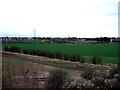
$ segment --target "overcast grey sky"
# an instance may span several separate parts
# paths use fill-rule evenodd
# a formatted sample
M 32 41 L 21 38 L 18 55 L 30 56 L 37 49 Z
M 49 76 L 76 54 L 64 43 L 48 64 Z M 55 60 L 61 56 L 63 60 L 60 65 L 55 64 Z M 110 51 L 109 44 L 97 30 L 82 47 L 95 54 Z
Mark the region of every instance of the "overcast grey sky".
M 113 37 L 117 37 L 118 35 L 118 1 L 120 0 L 0 0 L 0 36 L 33 36 L 33 30 L 35 27 L 36 31 L 36 36 L 47 37 L 69 37 L 67 36 L 74 37 L 98 37 L 102 36 Z

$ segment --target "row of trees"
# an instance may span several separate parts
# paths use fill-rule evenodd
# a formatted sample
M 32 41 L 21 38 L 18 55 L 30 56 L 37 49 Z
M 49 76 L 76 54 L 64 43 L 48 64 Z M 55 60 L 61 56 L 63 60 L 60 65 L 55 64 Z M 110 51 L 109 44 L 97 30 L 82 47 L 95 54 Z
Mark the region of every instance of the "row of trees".
M 68 55 L 70 54 L 64 54 L 61 52 L 53 52 L 48 50 L 46 51 L 42 50 L 38 50 L 32 49 L 34 50 L 23 49 L 23 53 L 26 54 L 34 55 L 43 56 L 51 58 L 54 58 L 67 60 L 79 62 L 84 63 L 85 62 L 85 58 L 83 56 L 82 58 L 80 54 Z
M 71 54 L 73 55 L 69 54 L 65 54 L 61 52 L 53 52 L 48 50 L 44 51 L 46 50 L 38 50 L 34 49 L 30 50 L 28 49 L 24 49 L 22 50 L 21 48 L 14 46 L 9 46 L 11 47 L 5 46 L 4 49 L 6 51 L 15 52 L 27 54 L 34 55 L 43 56 L 51 58 L 54 58 L 68 60 L 78 62 L 84 63 L 85 61 L 85 57 L 81 56 L 78 52 L 78 54 Z M 101 64 L 101 58 L 97 57 L 98 56 L 94 56 L 90 59 L 93 59 L 90 61 L 94 64 Z

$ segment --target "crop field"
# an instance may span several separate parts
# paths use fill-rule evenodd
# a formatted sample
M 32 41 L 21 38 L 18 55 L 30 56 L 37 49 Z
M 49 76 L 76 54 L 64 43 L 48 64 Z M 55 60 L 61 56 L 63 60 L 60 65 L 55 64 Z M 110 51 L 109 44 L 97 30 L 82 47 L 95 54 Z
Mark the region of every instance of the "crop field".
M 6 46 L 16 46 L 21 48 L 22 49 L 32 49 L 43 50 L 47 50 L 55 52 L 60 52 L 68 54 L 76 54 L 78 53 L 82 55 L 83 57 L 84 55 L 89 62 L 89 57 L 94 56 L 98 56 L 102 58 L 103 62 L 108 63 L 117 63 L 118 59 L 118 52 L 119 54 L 118 50 L 120 43 L 112 43 L 96 44 L 62 44 L 58 43 L 60 44 L 56 43 L 38 43 L 38 41 L 35 41 L 35 43 L 4 43 L 2 44 L 2 48 L 4 48 Z

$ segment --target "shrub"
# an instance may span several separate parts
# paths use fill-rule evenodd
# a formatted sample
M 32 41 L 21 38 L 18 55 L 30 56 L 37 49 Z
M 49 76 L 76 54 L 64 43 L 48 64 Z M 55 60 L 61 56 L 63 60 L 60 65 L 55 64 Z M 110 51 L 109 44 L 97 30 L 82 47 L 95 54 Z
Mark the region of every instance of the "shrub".
M 59 59 L 63 58 L 62 57 L 62 53 L 60 52 L 58 52 L 54 53 L 56 54 L 56 58 Z
M 22 52 L 25 54 L 29 54 L 29 50 L 25 49 L 24 48 Z
M 80 61 L 80 54 L 74 54 L 70 56 L 70 60 L 72 61 L 76 61 L 76 62 Z
M 110 70 L 110 78 L 112 78 L 115 74 L 119 73 L 119 71 L 118 67 L 112 67 Z
M 92 57 L 92 62 L 93 64 L 97 64 L 97 57 L 95 56 Z
M 69 60 L 70 56 L 67 54 L 63 54 L 63 59 L 65 60 Z
M 87 69 L 82 72 L 82 76 L 83 78 L 91 80 L 92 79 L 94 70 L 92 68 L 88 68 L 90 69 Z
M 100 87 L 101 88 L 105 87 L 105 85 L 104 78 L 95 77 L 92 79 L 92 83 L 94 83 L 95 87 Z
M 71 55 L 70 61 L 71 60 L 72 61 L 76 61 L 76 55 L 75 54 Z
M 101 58 L 96 56 L 93 56 L 92 59 L 92 63 L 95 64 L 101 64 Z
M 50 57 L 50 53 L 51 53 L 48 49 L 46 52 L 46 56 L 49 57 Z
M 82 56 L 80 62 L 83 63 L 85 63 L 85 58 L 83 57 Z
M 10 49 L 10 52 L 16 52 L 20 53 L 21 51 L 21 49 L 20 48 L 15 46 L 12 46 L 8 49 Z
M 39 56 L 43 56 L 42 51 L 38 50 L 37 50 L 37 55 Z
M 76 59 L 75 61 L 78 61 L 76 62 L 80 61 L 80 54 L 77 54 L 75 55 Z
M 61 70 L 62 69 L 57 69 L 59 70 L 53 70 L 47 80 L 45 87 L 49 89 L 52 88 L 62 88 L 62 86 L 63 86 L 65 82 L 64 82 L 66 78 L 67 73 L 66 72 Z
M 29 54 L 32 55 L 37 55 L 37 50 L 31 49 L 33 50 L 28 50 Z
M 33 55 L 33 54 L 32 50 L 29 50 L 29 54 L 32 55 Z
M 42 50 L 41 52 L 41 56 L 46 56 L 46 52 Z
M 49 52 L 49 56 L 47 57 L 51 58 L 55 58 L 55 53 L 53 52 Z
M 97 59 L 97 64 L 102 64 L 101 58 L 99 56 Z
M 4 49 L 5 51 L 9 51 L 9 47 L 7 46 L 5 46 Z
M 37 50 L 34 50 L 33 48 L 32 53 L 33 55 L 37 55 Z

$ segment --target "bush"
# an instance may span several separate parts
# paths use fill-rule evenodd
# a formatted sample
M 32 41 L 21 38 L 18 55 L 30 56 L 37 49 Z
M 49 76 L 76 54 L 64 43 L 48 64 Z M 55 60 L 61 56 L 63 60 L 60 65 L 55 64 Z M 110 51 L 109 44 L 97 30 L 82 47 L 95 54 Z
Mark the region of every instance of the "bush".
M 46 56 L 46 52 L 42 50 L 41 52 L 41 56 Z
M 55 53 L 53 52 L 49 52 L 49 53 L 48 57 L 51 58 L 55 58 Z
M 114 75 L 119 73 L 119 71 L 118 67 L 112 67 L 110 70 L 110 77 L 111 79 Z
M 62 57 L 62 53 L 60 52 L 58 52 L 54 53 L 56 54 L 56 58 L 59 59 L 63 58 Z
M 21 49 L 20 48 L 15 46 L 12 46 L 9 48 L 10 52 L 16 52 L 20 53 L 21 51 Z
M 76 62 L 80 61 L 80 54 L 73 54 L 72 56 L 71 54 L 70 60 L 72 61 L 76 61 Z
M 93 56 L 92 59 L 92 63 L 95 64 L 103 64 L 101 62 L 101 58 L 96 56 Z
M 66 78 L 67 73 L 66 72 L 61 70 L 62 69 L 57 69 L 59 70 L 53 70 L 47 80 L 45 87 L 49 89 L 52 88 L 62 88 L 62 86 L 63 86 L 65 82 L 64 82 Z
M 63 54 L 63 59 L 65 60 L 69 60 L 70 58 L 71 57 L 67 54 Z
M 85 63 L 85 58 L 83 56 L 80 61 L 81 63 Z
M 76 55 L 76 61 L 75 59 L 76 62 L 80 61 L 80 54 L 76 54 L 75 57 Z
M 92 68 L 88 68 L 90 69 L 87 69 L 82 72 L 82 76 L 83 78 L 91 80 L 93 78 L 93 74 L 94 70 Z
M 37 55 L 37 50 L 33 50 L 35 49 L 31 50 L 28 50 L 29 54 L 32 55 Z
M 25 49 L 24 48 L 22 52 L 25 54 L 29 54 L 29 50 Z
M 71 60 L 72 61 L 76 61 L 76 55 L 75 54 L 71 55 L 70 61 Z
M 99 56 L 97 59 L 97 64 L 102 64 L 101 58 Z
M 7 46 L 5 46 L 4 49 L 5 51 L 9 51 L 9 47 Z
M 39 56 L 43 56 L 42 53 L 42 51 L 38 50 L 37 51 L 37 55 Z

